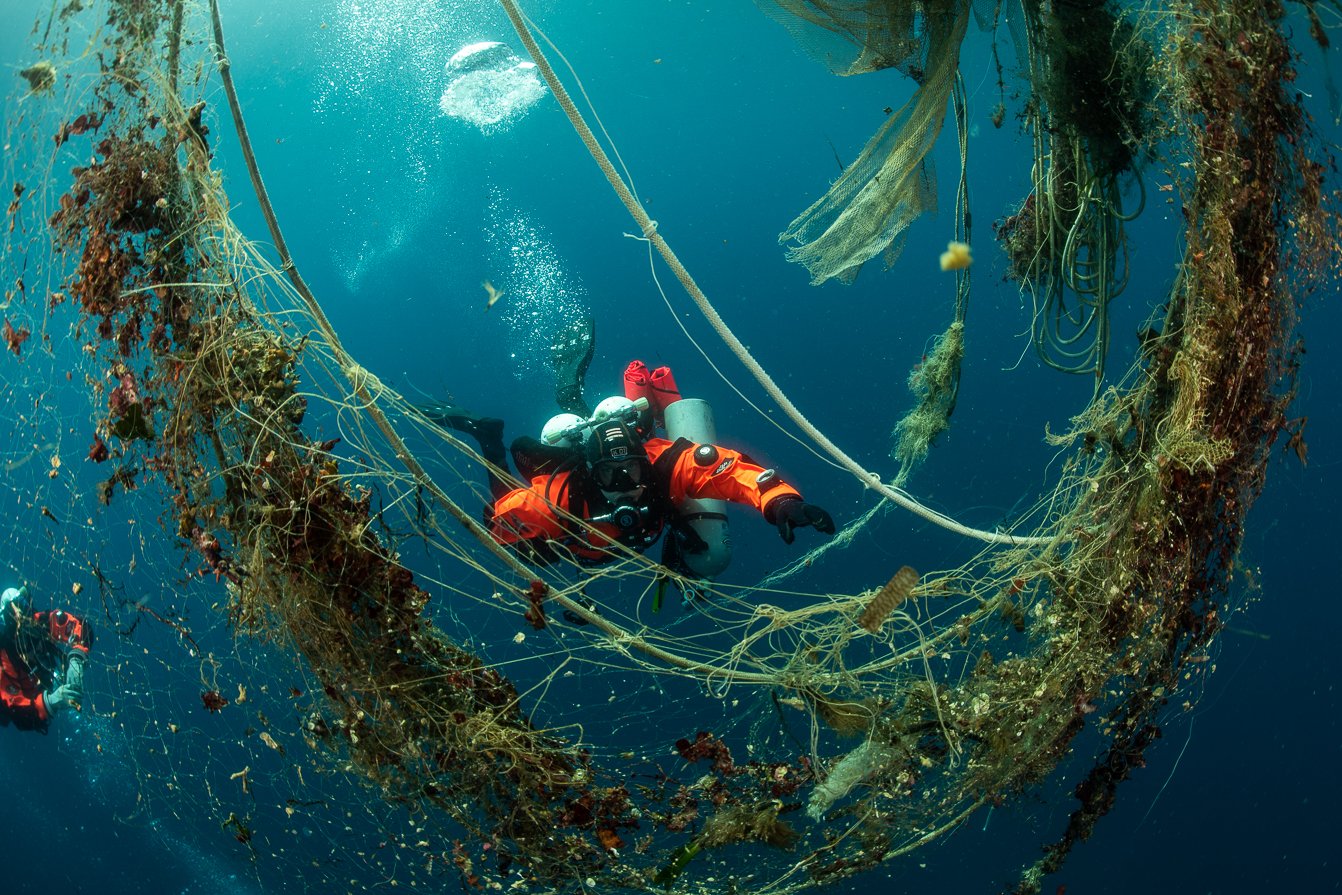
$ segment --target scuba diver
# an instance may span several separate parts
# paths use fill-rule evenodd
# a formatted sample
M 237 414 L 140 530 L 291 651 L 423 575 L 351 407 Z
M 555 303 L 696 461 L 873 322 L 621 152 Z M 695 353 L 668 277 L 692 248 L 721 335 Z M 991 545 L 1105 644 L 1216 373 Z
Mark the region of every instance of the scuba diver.
M 86 660 L 92 641 L 91 632 L 81 619 L 63 610 L 32 611 L 28 603 L 27 586 L 18 589 L 9 588 L 0 593 L 0 727 L 12 724 L 20 730 L 47 731 L 51 718 L 70 707 L 78 710 L 83 698 L 83 680 Z
M 668 531 L 660 564 L 686 578 L 711 579 L 730 562 L 730 542 L 721 500 L 752 506 L 777 528 L 785 543 L 793 543 L 795 528 L 812 527 L 828 535 L 836 530 L 829 512 L 807 501 L 774 470 L 761 467 L 743 453 L 715 444 L 711 413 L 705 401 L 681 398 L 668 367 L 650 372 L 640 360 L 631 363 L 625 373 L 625 395 L 607 398 L 589 415 L 572 412 L 583 407 L 581 380 L 571 381 L 572 371 L 585 371 L 596 339 L 575 341 L 561 336 L 556 345 L 555 366 L 561 381 L 556 394 L 570 398 L 566 411 L 548 420 L 539 439 L 523 435 L 505 452 L 502 420 L 479 416 L 444 403 L 419 407 L 432 420 L 473 437 L 488 464 L 492 506 L 486 508 L 485 520 L 494 538 L 541 564 L 565 558 L 587 566 L 614 560 L 621 552 L 615 544 L 643 553 Z M 524 487 L 507 480 L 509 452 Z M 565 352 L 586 351 L 578 364 Z M 653 434 L 664 425 L 668 438 Z

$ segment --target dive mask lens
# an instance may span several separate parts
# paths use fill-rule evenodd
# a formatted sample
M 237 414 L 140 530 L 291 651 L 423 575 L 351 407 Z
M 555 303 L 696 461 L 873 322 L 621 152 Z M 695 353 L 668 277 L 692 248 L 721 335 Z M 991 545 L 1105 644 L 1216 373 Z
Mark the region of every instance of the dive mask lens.
M 616 464 L 598 464 L 593 467 L 592 471 L 593 479 L 602 490 L 613 490 L 611 486 L 617 469 Z
M 599 464 L 593 471 L 594 478 L 599 488 L 604 491 L 621 492 L 633 491 L 643 484 L 643 470 L 640 464 L 633 464 L 628 466 L 618 463 Z

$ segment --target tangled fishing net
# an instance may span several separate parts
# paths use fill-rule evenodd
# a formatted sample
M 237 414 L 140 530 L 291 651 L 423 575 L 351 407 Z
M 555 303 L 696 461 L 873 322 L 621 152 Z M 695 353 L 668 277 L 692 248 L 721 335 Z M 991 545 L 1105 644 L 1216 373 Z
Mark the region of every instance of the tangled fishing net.
M 1118 182 L 1138 152 L 1160 153 L 1174 171 L 1185 224 L 1181 270 L 1128 374 L 1098 394 L 1056 441 L 1070 450 L 1030 537 L 1001 537 L 959 568 L 935 569 L 914 555 L 864 594 L 802 594 L 715 586 L 698 627 L 659 628 L 644 611 L 660 570 L 632 552 L 600 570 L 532 566 L 495 544 L 477 520 L 476 456 L 349 355 L 288 251 L 249 150 L 246 156 L 269 233 L 241 234 L 212 151 L 220 140 L 247 141 L 218 13 L 171 0 L 57 4 L 39 22 L 6 142 L 15 148 L 4 257 L 9 513 L 28 534 L 8 561 L 15 576 L 49 568 L 48 594 L 99 624 L 104 667 L 89 669 L 87 715 L 102 747 L 132 767 L 140 811 L 207 817 L 218 839 L 252 856 L 261 882 L 333 891 L 383 884 L 488 888 L 790 892 L 896 863 L 990 807 L 1043 796 L 1070 805 L 1070 820 L 1017 885 L 1033 893 L 1114 802 L 1116 789 L 1158 735 L 1162 706 L 1195 698 L 1214 642 L 1248 587 L 1236 564 L 1245 513 L 1262 487 L 1270 451 L 1282 436 L 1303 455 L 1303 438 L 1287 417 L 1301 348 L 1292 330 L 1299 301 L 1338 273 L 1336 232 L 1321 159 L 1292 85 L 1294 59 L 1279 4 L 1246 0 L 1151 5 L 1139 24 L 1098 5 L 1075 23 L 1032 3 L 1008 7 L 1023 30 L 1030 122 L 1049 149 L 1032 197 L 1001 234 L 1014 272 L 1046 290 L 1066 272 L 1095 316 L 1114 292 Z M 845 71 L 897 66 L 920 85 L 914 99 L 875 137 L 865 160 L 790 232 L 815 279 L 850 277 L 930 205 L 926 152 L 944 119 L 971 10 L 967 3 L 780 3 L 777 11 L 854 49 Z M 1161 107 L 1144 106 L 1142 131 L 1112 129 L 1132 105 L 1115 100 L 1101 128 L 1057 88 L 1075 30 L 1096 29 L 1109 48 L 1148 41 Z M 1068 797 L 1054 777 L 1066 756 L 1093 766 Z M 327 844 L 331 860 L 290 862 L 296 839 Z M 561 95 L 512 2 L 505 3 L 554 94 Z M 1059 365 L 1097 370 L 1094 351 Z

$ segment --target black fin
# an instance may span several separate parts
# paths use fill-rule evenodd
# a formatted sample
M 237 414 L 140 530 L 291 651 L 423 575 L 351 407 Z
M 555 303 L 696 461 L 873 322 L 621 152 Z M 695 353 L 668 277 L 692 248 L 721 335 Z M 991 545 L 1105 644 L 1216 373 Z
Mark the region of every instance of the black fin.
M 590 417 L 591 409 L 584 399 L 584 387 L 585 377 L 596 348 L 595 319 L 588 314 L 578 320 L 563 326 L 556 333 L 551 348 L 551 360 L 555 370 L 556 400 L 561 410 L 577 414 L 585 418 Z

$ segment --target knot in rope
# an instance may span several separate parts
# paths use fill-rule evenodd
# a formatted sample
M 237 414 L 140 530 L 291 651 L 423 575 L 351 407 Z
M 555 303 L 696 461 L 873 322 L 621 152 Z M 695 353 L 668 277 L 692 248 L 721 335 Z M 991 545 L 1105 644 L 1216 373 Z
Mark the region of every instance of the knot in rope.
M 627 232 L 623 234 L 626 238 L 636 239 L 643 241 L 649 241 L 652 235 L 656 234 L 658 230 L 658 221 L 649 219 L 647 225 L 643 227 L 641 237 Z

